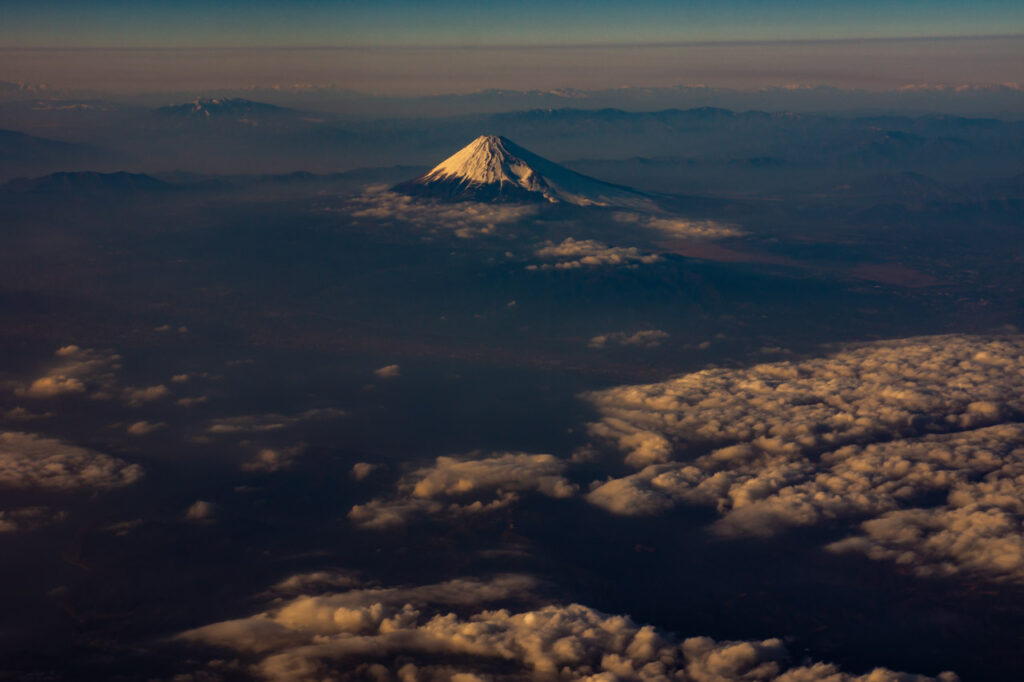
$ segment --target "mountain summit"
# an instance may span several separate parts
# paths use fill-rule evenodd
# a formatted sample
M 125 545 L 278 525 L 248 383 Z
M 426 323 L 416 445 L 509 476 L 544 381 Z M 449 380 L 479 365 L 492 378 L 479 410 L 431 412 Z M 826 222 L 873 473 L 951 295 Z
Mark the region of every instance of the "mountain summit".
M 410 195 L 431 197 L 449 201 L 526 202 L 564 203 L 582 206 L 605 206 L 646 207 L 651 200 L 641 192 L 626 187 L 603 182 L 575 172 L 531 152 L 502 136 L 481 135 L 465 147 L 439 164 L 422 176 L 395 186 L 393 190 Z
M 257 116 L 278 116 L 298 114 L 293 110 L 270 104 L 239 98 L 197 98 L 191 102 L 160 107 L 156 110 L 159 114 L 179 117 L 212 119 L 223 118 L 243 118 Z

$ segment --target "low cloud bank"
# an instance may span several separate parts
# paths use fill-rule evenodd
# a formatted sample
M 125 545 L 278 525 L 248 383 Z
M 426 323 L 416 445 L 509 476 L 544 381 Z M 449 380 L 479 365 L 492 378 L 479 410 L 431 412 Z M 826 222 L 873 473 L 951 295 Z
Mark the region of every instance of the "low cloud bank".
M 488 580 L 462 579 L 411 588 L 356 589 L 338 593 L 300 595 L 275 604 L 272 609 L 250 617 L 216 623 L 182 633 L 178 639 L 228 650 L 250 662 L 249 671 L 264 679 L 293 681 L 338 679 L 457 680 L 510 680 L 537 679 L 612 682 L 617 680 L 715 682 L 956 682 L 956 674 L 944 673 L 935 678 L 905 674 L 879 668 L 861 676 L 845 673 L 832 664 L 811 662 L 794 663 L 780 639 L 717 642 L 704 636 L 681 640 L 652 627 L 635 623 L 627 616 L 605 614 L 580 604 L 544 604 L 523 610 L 482 608 L 497 602 L 536 602 L 533 579 L 522 575 L 502 575 Z
M 1024 582 L 1024 447 L 1024 425 L 1017 423 L 1024 412 L 1024 337 L 941 336 L 896 340 L 846 349 L 824 358 L 764 364 L 744 369 L 711 369 L 651 385 L 620 387 L 587 395 L 603 416 L 590 427 L 594 437 L 612 442 L 639 472 L 595 485 L 586 499 L 615 514 L 644 515 L 663 513 L 680 503 L 713 506 L 722 516 L 713 529 L 724 535 L 768 536 L 790 527 L 845 521 L 861 523 L 855 535 L 828 546 L 832 552 L 855 552 L 902 564 L 923 575 L 981 574 L 991 579 Z M 945 502 L 923 507 L 921 499 L 938 495 Z

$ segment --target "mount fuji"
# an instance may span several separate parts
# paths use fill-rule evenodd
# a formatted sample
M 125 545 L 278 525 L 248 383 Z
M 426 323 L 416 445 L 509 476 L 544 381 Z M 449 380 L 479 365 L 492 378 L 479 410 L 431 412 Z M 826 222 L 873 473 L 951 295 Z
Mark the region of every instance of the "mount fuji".
M 448 201 L 476 201 L 498 203 L 545 203 L 649 209 L 653 207 L 652 197 L 631 188 L 604 182 L 573 171 L 529 151 L 502 136 L 480 135 L 468 145 L 421 176 L 395 186 L 393 190 L 407 195 L 427 197 Z

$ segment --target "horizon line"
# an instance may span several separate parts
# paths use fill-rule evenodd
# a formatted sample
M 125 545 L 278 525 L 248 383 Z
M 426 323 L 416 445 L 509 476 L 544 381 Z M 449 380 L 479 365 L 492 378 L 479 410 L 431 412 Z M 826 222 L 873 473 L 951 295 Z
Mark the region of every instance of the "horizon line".
M 705 47 L 741 45 L 788 45 L 901 42 L 958 41 L 1024 39 L 1024 33 L 1001 34 L 902 36 L 881 36 L 818 38 L 742 39 L 662 41 L 554 43 L 507 43 L 490 45 L 470 44 L 359 44 L 337 45 L 168 45 L 148 46 L 136 45 L 6 46 L 0 47 L 0 52 L 25 51 L 168 51 L 200 50 L 221 51 L 259 50 L 274 51 L 324 51 L 328 50 L 347 51 L 370 50 L 479 50 L 483 51 L 509 49 L 587 49 L 608 48 L 612 49 L 629 48 Z

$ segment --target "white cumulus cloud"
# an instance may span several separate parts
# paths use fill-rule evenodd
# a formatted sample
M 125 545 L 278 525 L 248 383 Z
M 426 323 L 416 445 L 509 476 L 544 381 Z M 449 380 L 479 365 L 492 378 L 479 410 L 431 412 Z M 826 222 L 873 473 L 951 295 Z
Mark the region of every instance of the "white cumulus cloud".
M 262 448 L 251 458 L 241 465 L 242 471 L 247 471 L 271 473 L 289 468 L 293 463 L 305 450 L 305 444 L 298 444 L 284 448 Z
M 126 431 L 129 435 L 138 436 L 144 436 L 167 426 L 164 422 L 153 423 L 148 421 L 143 420 L 132 423 L 128 426 Z
M 461 579 L 421 587 L 360 589 L 331 594 L 306 594 L 275 604 L 271 609 L 246 618 L 216 623 L 182 633 L 178 639 L 226 649 L 250 662 L 253 673 L 267 680 L 363 679 L 371 669 L 380 677 L 404 680 L 513 680 L 532 679 L 613 681 L 769 682 L 955 682 L 957 676 L 947 672 L 935 678 L 897 673 L 880 668 L 859 676 L 842 672 L 836 666 L 823 663 L 792 664 L 782 640 L 716 642 L 703 636 L 682 640 L 647 625 L 639 625 L 626 616 L 605 614 L 580 604 L 545 604 L 523 610 L 480 608 L 500 601 L 535 602 L 531 577 L 505 574 L 489 580 Z
M 393 222 L 408 223 L 435 233 L 451 232 L 464 239 L 494 233 L 500 228 L 533 216 L 537 213 L 537 207 L 523 204 L 494 204 L 474 202 L 461 202 L 454 204 L 432 201 L 392 192 L 385 187 L 370 187 L 362 194 L 351 199 L 342 210 L 355 219 L 370 220 L 385 224 Z
M 563 475 L 567 466 L 564 461 L 547 454 L 506 453 L 483 459 L 463 459 L 452 457 L 438 457 L 433 466 L 419 469 L 400 479 L 396 498 L 370 500 L 367 504 L 353 506 L 348 516 L 359 525 L 369 528 L 381 528 L 401 524 L 416 516 L 427 514 L 458 514 L 477 513 L 504 507 L 518 499 L 518 493 L 534 491 L 556 498 L 572 497 L 577 489 Z
M 747 233 L 737 226 L 710 220 L 698 221 L 675 217 L 658 216 L 628 212 L 621 212 L 614 215 L 617 221 L 629 224 L 633 224 L 662 233 L 667 236 L 698 240 L 708 240 L 742 236 Z
M 670 337 L 669 333 L 656 329 L 640 330 L 632 333 L 622 332 L 616 332 L 594 336 L 589 340 L 588 345 L 592 348 L 603 348 L 611 344 L 623 346 L 633 346 L 647 348 L 652 348 L 660 346 L 662 342 Z
M 366 462 L 356 462 L 353 466 L 350 472 L 350 475 L 354 480 L 361 481 L 367 478 L 372 472 L 378 468 L 378 465 Z
M 383 366 L 374 370 L 374 375 L 381 379 L 389 379 L 399 377 L 401 374 L 401 370 L 399 364 L 393 364 L 389 365 Z
M 163 384 L 144 387 L 128 387 L 123 390 L 122 395 L 125 401 L 129 404 L 135 406 L 161 399 L 170 395 L 171 391 Z
M 50 398 L 65 394 L 86 394 L 96 398 L 112 398 L 111 392 L 116 380 L 116 372 L 121 369 L 120 356 L 113 353 L 84 348 L 74 345 L 68 345 L 58 349 L 55 354 L 55 364 L 41 376 L 16 389 L 17 394 L 33 398 Z
M 211 421 L 207 429 L 209 433 L 219 434 L 250 433 L 276 431 L 307 421 L 335 419 L 345 416 L 345 411 L 337 408 L 318 408 L 291 415 L 273 413 L 246 415 L 218 418 Z
M 219 508 L 218 504 L 203 500 L 197 500 L 186 509 L 184 516 L 186 520 L 196 522 L 207 522 L 213 520 L 217 515 Z
M 595 240 L 579 240 L 568 238 L 559 243 L 547 242 L 534 251 L 537 258 L 556 262 L 539 265 L 530 265 L 527 269 L 578 269 L 587 267 L 616 266 L 635 267 L 640 264 L 648 264 L 660 261 L 661 257 L 656 254 L 645 254 L 635 247 L 614 247 Z
M 588 395 L 604 416 L 591 427 L 591 434 L 614 443 L 640 472 L 596 485 L 586 499 L 618 515 L 659 514 L 681 503 L 711 506 L 721 514 L 713 529 L 725 535 L 769 535 L 788 528 L 837 521 L 860 522 L 858 534 L 829 546 L 832 551 L 859 551 L 871 557 L 906 564 L 922 575 L 978 574 L 992 579 L 1024 582 L 1024 476 L 1024 426 L 1013 422 L 1024 410 L 1024 337 L 943 336 L 906 339 L 848 348 L 823 358 L 759 365 L 751 368 L 706 370 L 656 384 L 615 388 Z M 946 501 L 923 509 L 918 501 L 926 494 Z
M 99 492 L 130 485 L 143 477 L 143 467 L 89 449 L 69 444 L 60 440 L 26 433 L 8 431 L 0 433 L 0 489 L 67 491 L 83 490 Z M 64 518 L 67 512 L 43 506 L 32 506 L 12 509 L 0 509 L 0 532 L 6 532 L 30 530 Z
M 143 472 L 141 466 L 88 449 L 69 444 L 59 440 L 20 432 L 0 432 L 0 486 L 14 488 L 79 489 L 106 490 L 131 484 L 142 478 Z
M 708 369 L 654 384 L 618 387 L 585 395 L 604 416 L 590 428 L 594 435 L 616 441 L 637 465 L 670 460 L 675 452 L 691 451 L 697 446 L 747 443 L 763 451 L 785 453 L 818 451 L 847 444 L 992 425 L 1024 407 L 1024 337 L 995 337 L 942 336 L 904 339 L 868 344 L 810 360 L 767 363 L 743 369 Z

